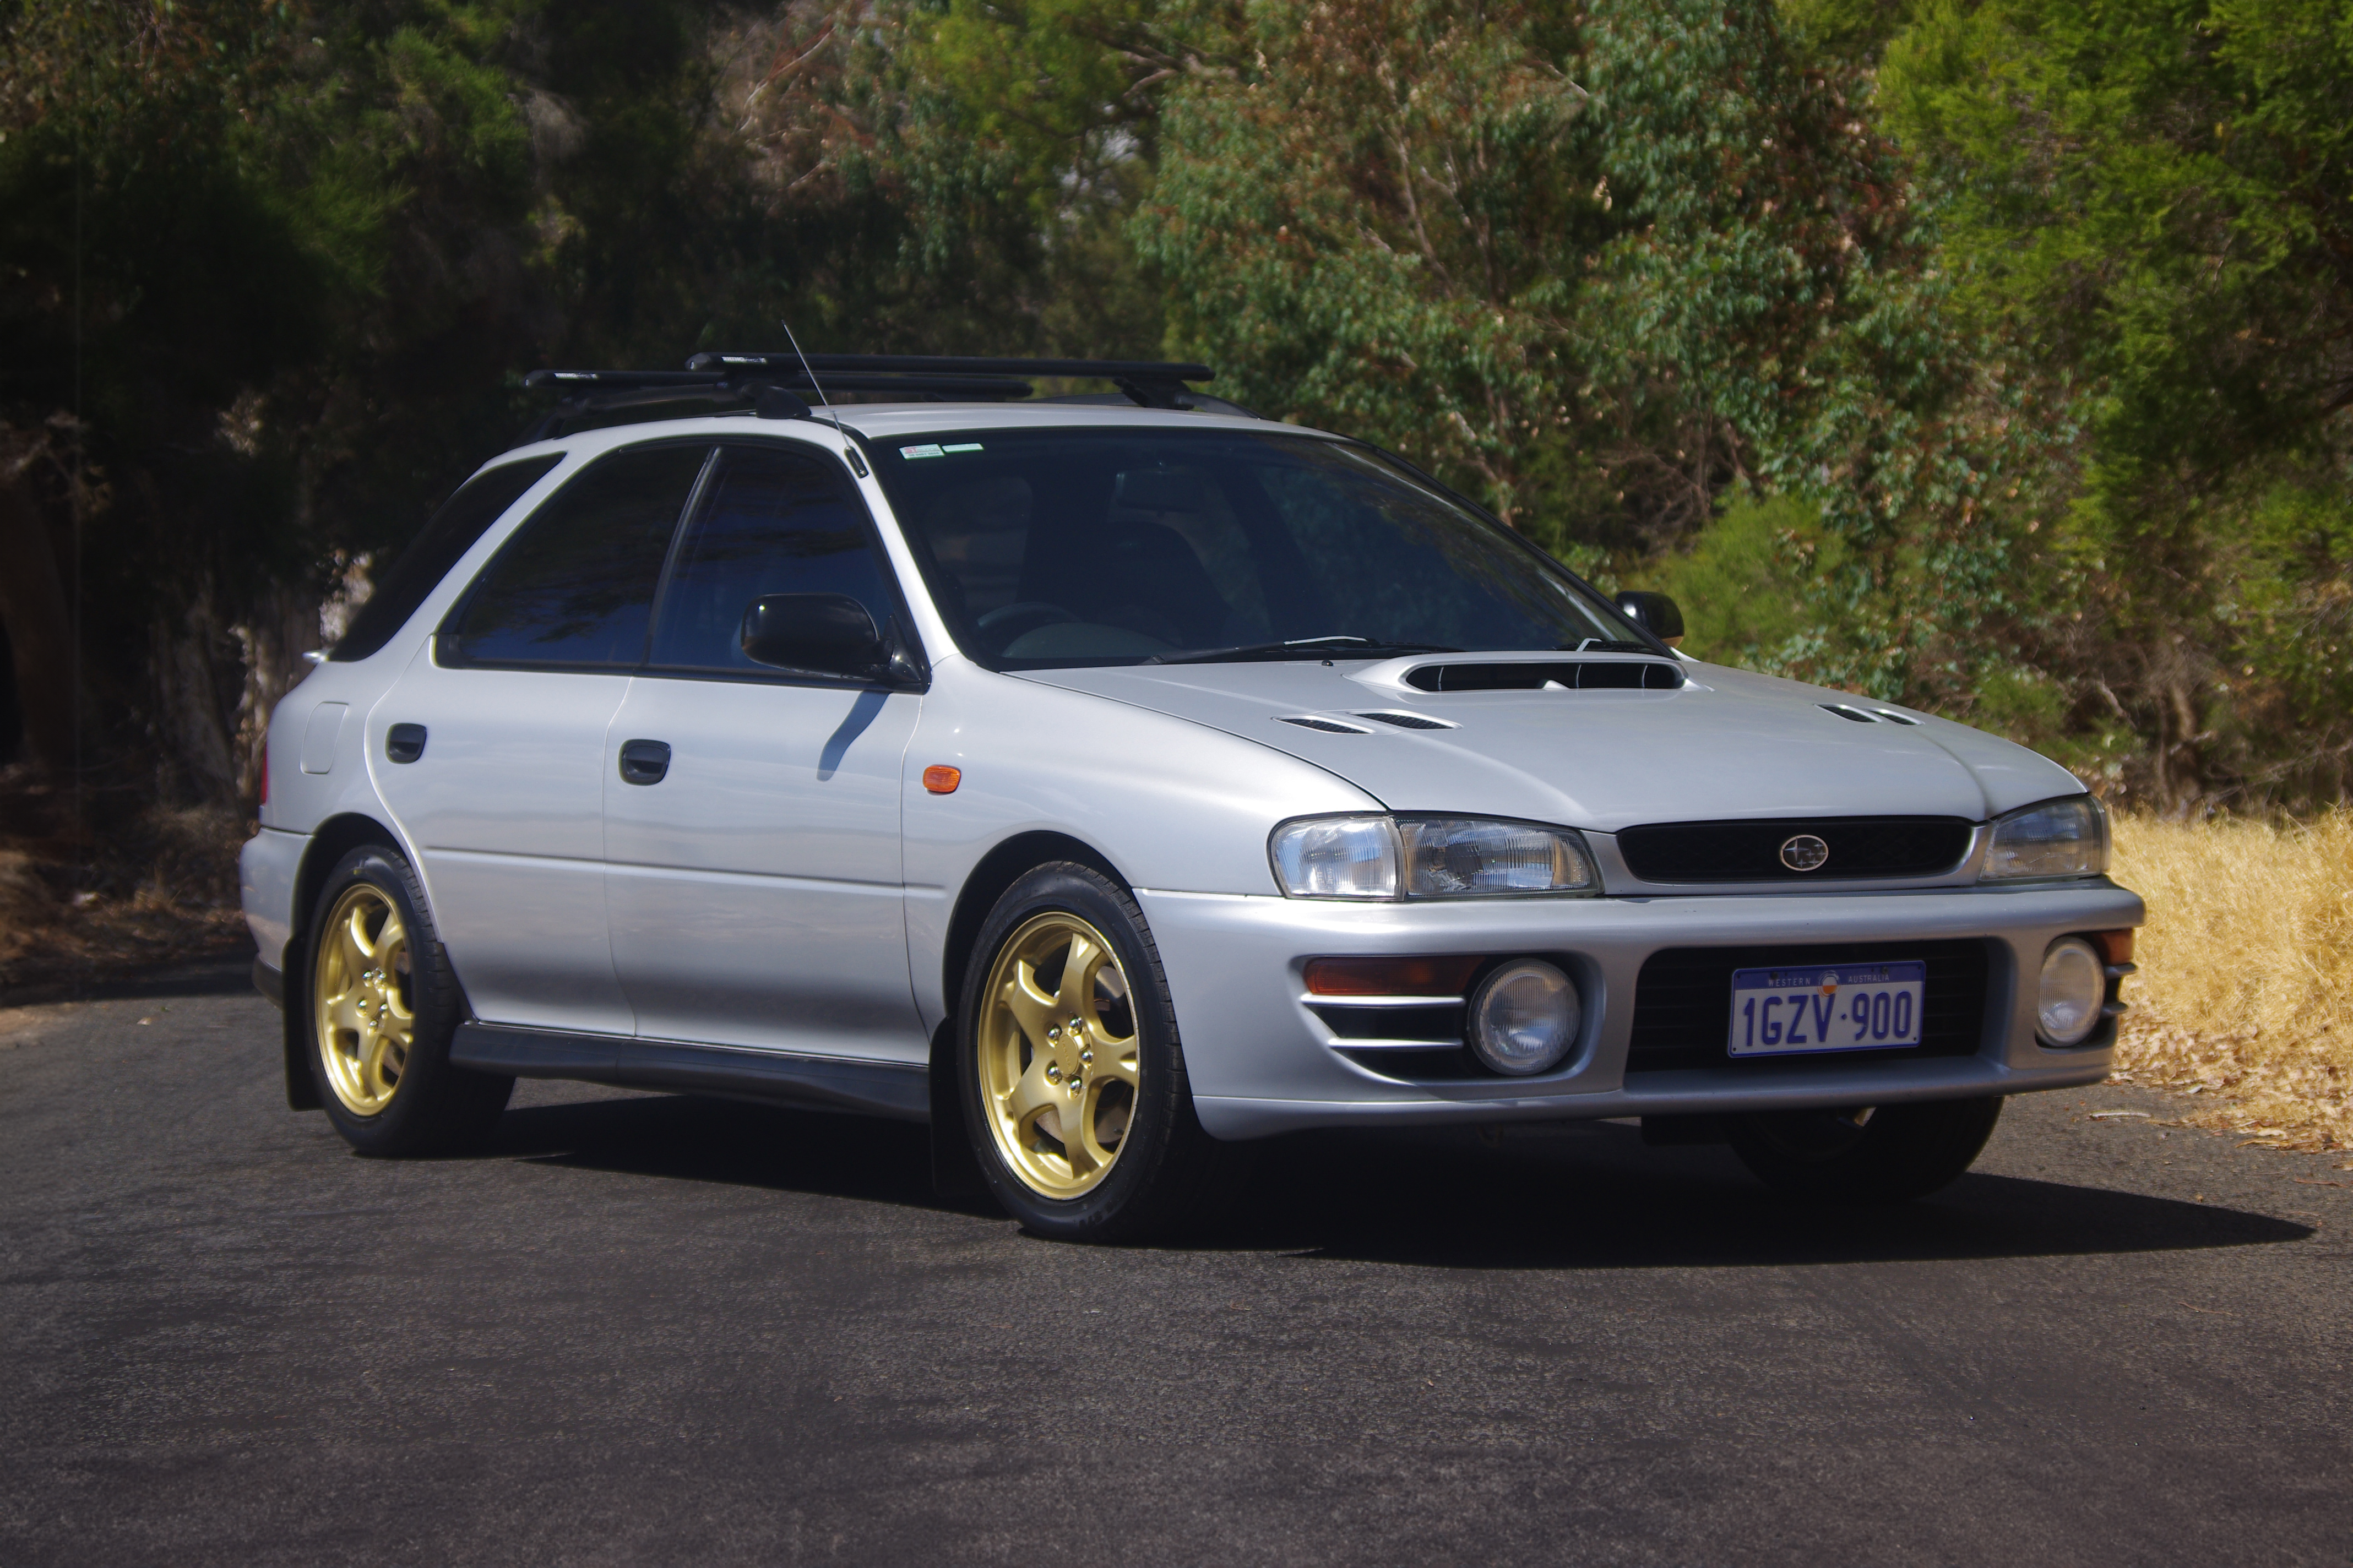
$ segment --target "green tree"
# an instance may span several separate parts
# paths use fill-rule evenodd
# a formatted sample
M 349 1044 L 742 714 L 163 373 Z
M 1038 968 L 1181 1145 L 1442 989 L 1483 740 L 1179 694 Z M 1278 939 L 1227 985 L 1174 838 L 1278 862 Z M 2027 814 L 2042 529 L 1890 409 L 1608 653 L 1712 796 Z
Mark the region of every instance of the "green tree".
M 1384 440 L 1484 495 L 1506 520 L 1588 567 L 1674 547 L 1699 530 L 1731 487 L 1807 497 L 1856 548 L 1844 573 L 1820 584 L 1820 620 L 1840 633 L 1799 643 L 1784 667 L 1898 694 L 1937 678 L 1978 616 L 2000 605 L 2005 541 L 1978 507 L 1993 468 L 1975 436 L 2001 399 L 1945 327 L 1930 243 L 1895 150 L 1871 127 L 1860 71 L 1803 58 L 1767 6 L 1645 0 L 1588 16 L 1546 4 L 1463 8 L 1412 0 L 1311 5 L 1275 0 L 1250 9 L 1250 69 L 1192 78 L 1173 91 L 1158 184 L 1138 216 L 1139 244 L 1175 285 L 1177 341 L 1235 370 L 1245 400 Z M 1960 590 L 1899 605 L 1891 593 L 1904 573 L 1932 567 Z
M 2041 530 L 2044 614 L 2021 651 L 2066 691 L 2064 729 L 2085 734 L 2124 719 L 2146 739 L 2149 764 L 2122 780 L 2179 809 L 2213 802 L 2333 798 L 2344 790 L 2353 742 L 2353 676 L 2345 633 L 2347 517 L 2353 484 L 2353 15 L 2326 0 L 2128 0 L 2092 6 L 2021 0 L 1963 6 L 1942 0 L 1924 7 L 1888 46 L 1882 90 L 1889 123 L 1935 171 L 1957 300 L 2021 375 L 2036 382 L 2067 437 L 2021 500 Z

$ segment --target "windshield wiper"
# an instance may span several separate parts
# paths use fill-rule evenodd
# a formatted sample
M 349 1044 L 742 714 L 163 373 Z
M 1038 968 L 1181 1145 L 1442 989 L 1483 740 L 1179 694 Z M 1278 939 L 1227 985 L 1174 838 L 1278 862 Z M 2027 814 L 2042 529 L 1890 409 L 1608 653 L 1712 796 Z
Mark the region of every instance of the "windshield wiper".
M 1366 637 L 1343 634 L 1217 648 L 1183 651 L 1147 658 L 1143 664 L 1166 664 L 1248 660 L 1256 658 L 1317 658 L 1334 650 L 1332 645 L 1344 644 L 1354 645 L 1344 650 L 1351 654 L 1381 655 L 1459 652 L 1462 650 L 1440 645 L 1383 642 Z

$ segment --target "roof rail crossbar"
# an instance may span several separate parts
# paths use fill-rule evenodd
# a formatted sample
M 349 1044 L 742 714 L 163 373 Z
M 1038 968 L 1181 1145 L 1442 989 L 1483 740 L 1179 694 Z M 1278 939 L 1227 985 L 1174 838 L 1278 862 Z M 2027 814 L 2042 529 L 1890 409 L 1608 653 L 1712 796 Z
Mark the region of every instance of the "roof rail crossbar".
M 1057 358 L 1004 358 L 974 356 L 853 354 L 817 354 L 807 356 L 807 372 L 823 375 L 828 385 L 849 390 L 849 375 L 868 374 L 909 378 L 936 375 L 1050 376 L 1109 380 L 1134 404 L 1148 408 L 1178 409 L 1188 407 L 1187 383 L 1213 380 L 1216 372 L 1204 363 Z M 744 370 L 789 371 L 805 381 L 801 359 L 797 355 L 708 352 L 693 355 L 688 362 L 691 370 L 711 372 Z
M 542 441 L 563 432 L 570 420 L 602 413 L 674 403 L 749 403 L 762 418 L 809 417 L 806 395 L 816 391 L 815 374 L 830 392 L 881 394 L 917 400 L 994 402 L 1028 398 L 1035 390 L 1025 376 L 1050 376 L 1109 380 L 1132 405 L 1155 409 L 1186 409 L 1250 415 L 1239 405 L 1190 390 L 1187 383 L 1214 379 L 1210 367 L 1190 363 L 971 356 L 842 354 L 796 355 L 705 352 L 691 357 L 685 371 L 536 370 L 524 376 L 526 387 L 562 394 L 561 402 L 533 426 L 525 439 Z
M 829 372 L 920 374 L 1083 377 L 1113 380 L 1124 378 L 1181 383 L 1214 380 L 1215 371 L 1205 364 L 1182 363 L 1047 358 L 818 353 L 807 356 L 809 367 L 819 374 Z M 688 361 L 689 372 L 714 372 L 749 368 L 775 371 L 799 370 L 799 360 L 792 354 L 744 353 L 707 352 L 695 354 Z

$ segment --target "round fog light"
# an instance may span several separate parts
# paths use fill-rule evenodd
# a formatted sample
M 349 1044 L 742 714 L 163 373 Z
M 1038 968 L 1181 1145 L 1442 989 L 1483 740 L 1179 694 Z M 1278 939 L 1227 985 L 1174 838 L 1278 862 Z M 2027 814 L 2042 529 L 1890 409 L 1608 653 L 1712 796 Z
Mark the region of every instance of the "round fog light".
M 2038 1026 L 2045 1044 L 2062 1047 L 2077 1046 L 2089 1037 L 2100 1021 L 2106 986 L 2104 961 L 2088 942 L 2078 937 L 2066 937 L 2052 943 L 2042 964 L 2038 1007 Z
M 1535 960 L 1518 960 L 1499 967 L 1479 986 L 1471 1002 L 1469 1042 L 1474 1054 L 1486 1067 L 1504 1075 L 1525 1076 L 1542 1072 L 1556 1065 L 1574 1045 L 1581 1025 L 1582 1003 L 1575 984 L 1555 964 Z

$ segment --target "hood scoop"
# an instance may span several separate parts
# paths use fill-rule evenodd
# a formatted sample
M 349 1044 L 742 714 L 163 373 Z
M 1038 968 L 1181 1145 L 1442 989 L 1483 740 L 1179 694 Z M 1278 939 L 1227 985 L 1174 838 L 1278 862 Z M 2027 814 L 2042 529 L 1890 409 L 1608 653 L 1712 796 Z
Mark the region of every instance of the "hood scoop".
M 1567 689 L 1674 689 L 1685 685 L 1685 676 L 1678 664 L 1664 659 L 1583 660 L 1430 663 L 1410 668 L 1401 676 L 1404 684 L 1426 692 Z

